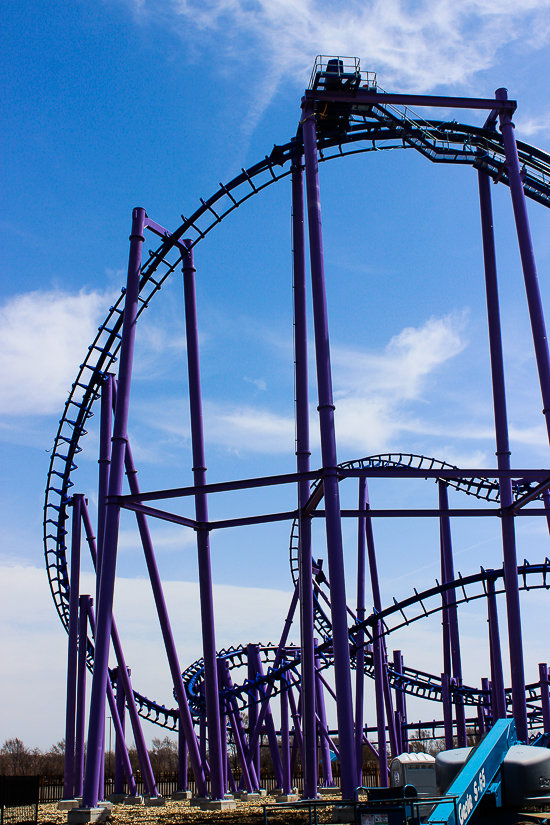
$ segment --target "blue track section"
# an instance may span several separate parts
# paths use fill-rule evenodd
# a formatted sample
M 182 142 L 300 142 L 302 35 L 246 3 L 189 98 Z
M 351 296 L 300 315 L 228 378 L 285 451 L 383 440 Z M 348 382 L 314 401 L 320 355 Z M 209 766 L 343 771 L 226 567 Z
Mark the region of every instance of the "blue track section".
M 471 166 L 508 186 L 508 182 L 502 138 L 491 123 L 487 128 L 446 121 L 430 121 L 411 116 L 410 112 L 384 103 L 384 93 L 380 93 L 377 104 L 366 107 L 355 106 L 343 125 L 320 124 L 318 142 L 320 161 L 328 161 L 354 154 L 399 149 L 414 149 L 433 162 Z M 105 376 L 116 362 L 121 338 L 124 298 L 124 290 L 92 342 L 69 394 L 54 442 L 48 474 L 44 506 L 44 542 L 46 567 L 53 599 L 62 622 L 67 630 L 70 587 L 66 554 L 66 536 L 67 508 L 82 442 Z M 191 237 L 195 246 L 239 206 L 290 174 L 290 162 L 304 151 L 297 139 L 275 146 L 269 154 L 204 200 L 188 219 L 182 216 L 183 222 L 175 232 L 163 234 L 161 244 L 150 252 L 142 268 L 139 316 L 182 261 L 177 242 L 184 237 Z M 550 207 L 550 156 L 533 146 L 518 141 L 518 151 L 524 174 L 524 189 L 526 197 Z M 437 586 L 389 608 L 382 613 L 386 633 L 441 609 L 441 587 Z M 437 700 L 442 692 L 438 678 L 406 667 L 403 677 L 389 672 L 392 685 L 413 694 Z M 342 467 L 364 466 L 388 465 L 450 469 L 451 465 L 421 456 L 399 454 L 371 457 L 348 463 Z M 498 501 L 498 486 L 495 479 L 461 479 L 457 476 L 450 483 L 466 493 L 488 501 Z M 141 715 L 164 727 L 176 728 L 174 712 L 136 693 L 136 701 Z M 475 576 L 461 579 L 448 586 L 457 590 L 459 602 L 485 596 L 485 570 Z M 525 564 L 519 568 L 524 589 L 549 586 L 550 564 L 547 559 L 542 565 Z M 325 662 L 330 665 L 330 623 L 318 596 L 316 606 L 316 627 L 325 645 Z M 195 663 L 185 673 L 191 704 L 196 696 L 194 689 L 200 682 L 200 663 Z M 463 687 L 465 703 L 478 704 L 483 692 Z M 291 536 L 291 570 L 295 578 L 294 542 L 298 535 L 294 527 Z M 529 490 L 529 485 L 517 483 L 515 494 L 517 498 Z M 265 663 L 269 665 L 273 645 L 262 648 Z M 528 701 L 536 701 L 536 686 L 527 686 Z M 226 652 L 232 664 L 239 659 L 236 648 Z M 439 608 L 426 606 L 432 596 L 439 596 Z M 376 621 L 371 617 L 365 623 L 368 635 Z M 92 664 L 93 645 L 89 641 L 87 657 Z M 367 655 L 366 673 L 372 675 L 372 663 Z M 323 493 L 318 484 L 317 492 L 320 502 Z M 247 688 L 241 687 L 241 696 L 247 695 Z M 277 673 L 267 677 L 276 682 Z M 496 571 L 497 578 L 502 579 L 502 571 Z M 419 608 L 418 614 L 409 612 L 415 607 Z M 353 645 L 354 627 L 349 636 Z M 478 584 L 483 592 L 472 590 Z M 202 711 L 195 703 L 195 713 Z

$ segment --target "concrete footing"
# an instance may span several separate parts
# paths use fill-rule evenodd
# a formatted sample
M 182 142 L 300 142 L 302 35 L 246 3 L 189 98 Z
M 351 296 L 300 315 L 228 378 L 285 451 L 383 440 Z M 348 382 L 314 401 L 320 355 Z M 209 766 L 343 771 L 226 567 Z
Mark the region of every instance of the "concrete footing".
M 127 794 L 123 793 L 115 793 L 109 794 L 105 799 L 115 805 L 122 804 L 126 798 Z
M 321 786 L 323 787 L 318 787 L 317 792 L 319 796 L 332 795 L 341 795 L 341 790 L 338 786 L 331 787 Z
M 166 802 L 164 797 L 160 796 L 152 797 L 148 796 L 144 796 L 144 805 L 147 807 L 161 807 L 165 806 Z
M 74 808 L 68 811 L 67 818 L 68 825 L 83 825 L 89 823 L 106 822 L 110 817 L 111 813 L 107 808 L 98 806 L 93 808 Z
M 201 807 L 203 803 L 204 803 L 210 800 L 206 797 L 192 797 L 190 800 L 190 806 L 193 807 Z
M 188 800 L 192 798 L 192 792 L 188 790 L 182 790 L 176 791 L 171 795 L 171 800 Z
M 143 805 L 143 797 L 139 795 L 134 796 L 130 795 L 126 795 L 122 800 L 122 804 L 127 805 Z
M 201 810 L 208 811 L 219 811 L 234 810 L 236 807 L 236 801 L 228 799 L 215 800 L 207 799 L 201 805 Z
M 298 802 L 299 798 L 298 794 L 282 794 L 276 797 L 276 803 L 285 803 Z
M 275 788 L 274 788 L 269 791 L 269 795 L 276 796 L 278 796 L 282 794 L 283 793 L 283 789 L 279 787 Z
M 80 807 L 82 804 L 82 798 L 74 798 L 72 799 L 63 799 L 59 801 L 57 805 L 57 809 L 61 811 L 67 811 L 76 808 Z

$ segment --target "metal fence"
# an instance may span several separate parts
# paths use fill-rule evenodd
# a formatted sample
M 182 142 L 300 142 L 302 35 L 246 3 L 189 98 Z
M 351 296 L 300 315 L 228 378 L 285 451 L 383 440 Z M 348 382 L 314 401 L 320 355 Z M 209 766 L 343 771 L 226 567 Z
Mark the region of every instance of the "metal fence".
M 62 776 L 40 776 L 39 799 L 40 803 L 55 803 L 63 798 L 64 780 Z M 167 797 L 179 789 L 178 771 L 155 772 L 156 785 L 159 795 Z M 379 775 L 376 768 L 363 771 L 362 783 L 363 787 L 379 787 Z M 273 775 L 261 775 L 261 786 L 269 792 L 277 786 L 276 780 Z M 303 792 L 303 776 L 299 773 L 295 773 L 293 780 L 293 786 L 297 788 L 299 792 Z M 114 792 L 114 778 L 105 778 L 105 798 Z M 145 793 L 144 783 L 140 773 L 136 772 L 135 776 L 137 790 L 140 795 Z M 197 791 L 194 779 L 190 776 L 186 787 L 195 795 Z M 240 779 L 240 773 L 237 769 L 234 773 L 235 782 L 238 786 Z M 339 776 L 334 776 L 334 783 L 339 787 Z M 125 783 L 125 792 L 127 788 Z

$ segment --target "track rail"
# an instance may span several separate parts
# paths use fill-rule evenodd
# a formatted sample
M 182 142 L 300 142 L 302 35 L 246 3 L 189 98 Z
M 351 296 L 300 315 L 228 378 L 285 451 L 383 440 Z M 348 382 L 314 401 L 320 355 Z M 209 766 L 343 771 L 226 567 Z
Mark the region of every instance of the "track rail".
M 374 665 L 371 654 L 371 646 L 374 638 L 373 629 L 381 619 L 384 637 L 423 618 L 439 613 L 443 609 L 442 592 L 450 593 L 445 606 L 465 604 L 487 596 L 487 581 L 492 580 L 495 584 L 495 594 L 505 593 L 503 569 L 487 571 L 481 568 L 479 573 L 464 577 L 459 573 L 457 579 L 442 586 L 436 581 L 435 586 L 420 592 L 415 591 L 413 596 L 397 602 L 378 613 L 373 613 L 362 623 L 354 623 L 349 629 L 352 664 L 354 668 L 356 651 L 355 638 L 361 627 L 367 634 L 364 673 L 374 679 Z M 291 669 L 298 675 L 300 649 L 289 645 L 285 657 L 277 669 L 269 667 L 266 673 L 224 692 L 224 696 L 237 699 L 241 710 L 262 699 L 254 699 L 254 692 L 271 685 L 273 695 L 278 694 L 281 677 Z M 434 701 L 442 701 L 441 677 L 406 666 L 401 675 L 388 666 L 388 674 L 391 687 L 409 694 Z M 526 561 L 518 569 L 520 590 L 550 589 L 550 558 L 539 564 L 530 564 Z M 205 706 L 199 687 L 203 679 L 203 662 L 200 658 L 184 671 L 183 678 L 191 710 L 197 716 L 203 715 Z M 490 695 L 488 691 L 464 685 L 452 688 L 453 701 L 469 705 L 485 704 Z M 238 668 L 246 664 L 246 645 L 220 651 L 219 655 L 226 658 L 230 669 Z M 333 665 L 331 634 L 328 634 L 317 648 L 322 670 Z M 275 660 L 276 645 L 260 646 L 262 661 L 268 665 Z M 529 704 L 540 700 L 540 685 L 534 684 L 525 686 Z M 511 707 L 511 689 L 506 689 L 507 704 Z

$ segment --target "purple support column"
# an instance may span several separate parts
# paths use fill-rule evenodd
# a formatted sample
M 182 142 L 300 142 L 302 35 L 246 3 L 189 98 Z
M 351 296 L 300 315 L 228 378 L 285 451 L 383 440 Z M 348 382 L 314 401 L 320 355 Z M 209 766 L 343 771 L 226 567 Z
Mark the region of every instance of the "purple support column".
M 295 744 L 303 763 L 303 738 L 301 729 L 300 714 L 300 701 L 297 709 L 292 688 L 289 688 L 288 695 L 293 723 L 293 752 Z M 293 775 L 292 762 L 291 763 L 291 776 Z
M 100 431 L 99 442 L 99 461 L 98 508 L 97 543 L 96 580 L 96 604 L 99 605 L 99 592 L 105 531 L 106 503 L 106 498 L 108 490 L 111 454 L 112 402 L 112 392 L 114 377 L 111 373 L 105 376 L 101 389 Z M 104 796 L 105 782 L 105 728 L 103 728 L 103 742 L 101 748 L 101 755 L 98 785 L 98 795 L 101 800 Z
M 441 480 L 438 484 L 440 517 L 440 531 L 442 546 L 442 556 L 443 560 L 442 571 L 443 584 L 454 580 L 454 571 L 450 525 L 450 518 L 442 513 L 448 510 L 447 484 Z M 462 686 L 462 675 L 458 619 L 457 608 L 455 600 L 455 589 L 447 590 L 447 607 L 449 619 L 449 629 L 451 653 L 452 674 L 458 687 Z M 455 710 L 457 733 L 457 747 L 467 747 L 467 742 L 464 704 L 460 695 L 456 695 Z
M 545 419 L 547 428 L 550 436 L 550 361 L 545 323 L 531 239 L 525 199 L 511 113 L 506 110 L 499 114 L 500 125 L 506 156 L 506 162 L 526 291 Z M 520 607 L 517 577 L 517 562 L 512 516 L 506 515 L 502 518 L 503 539 L 505 529 L 510 532 L 504 544 L 504 559 L 508 631 L 510 654 L 513 712 L 519 741 L 528 742 L 528 734 Z M 496 91 L 495 95 L 498 100 L 507 100 L 507 90 L 502 88 Z M 509 506 L 501 492 L 501 507 Z
M 445 748 L 448 750 L 453 748 L 453 734 L 452 701 L 450 685 L 450 675 L 452 671 L 451 660 L 451 650 L 449 620 L 449 610 L 447 605 L 450 594 L 446 591 L 442 593 L 442 604 L 443 602 L 442 617 L 443 657 L 443 665 L 444 671 L 441 675 L 442 697 L 442 705 L 444 725 Z M 440 547 L 441 577 L 443 583 L 445 580 L 445 564 L 443 534 L 440 526 Z
M 205 714 L 199 717 L 199 747 L 201 759 L 203 765 L 207 763 L 207 723 Z M 203 699 L 205 695 L 204 681 L 200 686 L 199 690 Z
M 114 782 L 114 794 L 120 794 L 124 793 L 124 751 L 126 750 L 125 733 L 125 695 L 122 681 L 117 668 L 116 691 L 116 705 L 118 717 L 120 721 L 120 727 L 122 734 L 122 742 L 117 736 L 115 740 L 115 759 Z
M 451 658 L 450 626 L 449 621 L 449 607 L 448 609 L 449 593 L 447 590 L 442 593 L 442 636 L 443 658 L 443 668 L 445 672 L 450 675 L 452 671 Z M 445 565 L 444 542 L 443 534 L 440 523 L 440 560 L 441 580 L 443 584 L 446 580 Z
M 146 516 L 140 513 L 136 513 L 137 521 L 152 589 L 177 701 L 185 735 L 187 739 L 190 759 L 197 785 L 198 796 L 207 796 L 207 789 L 204 771 L 204 762 L 201 758 L 186 694 L 182 681 L 181 670 L 164 596 L 161 579 L 156 562 L 152 541 L 149 530 Z M 133 495 L 139 495 L 140 489 L 130 444 L 128 442 L 126 452 L 125 461 L 126 469 L 130 490 Z
M 365 633 L 362 628 L 356 635 L 356 677 L 355 714 L 355 745 L 358 785 L 362 785 L 363 757 L 363 726 L 364 704 L 364 685 Z M 359 517 L 358 522 L 357 591 L 357 622 L 361 623 L 365 618 L 365 562 L 366 534 L 365 517 Z M 367 479 L 362 477 L 359 481 L 359 496 L 358 507 L 360 511 L 365 510 L 367 505 Z
M 543 724 L 543 729 L 545 733 L 550 733 L 550 705 L 549 682 L 548 665 L 545 663 L 539 663 L 539 674 L 541 697 L 541 708 Z
M 226 769 L 228 778 L 229 786 L 232 794 L 237 794 L 237 788 L 234 777 L 229 760 L 229 755 L 227 759 Z
M 104 800 L 105 796 L 105 725 L 103 731 L 103 737 L 102 742 L 100 767 L 98 783 L 98 800 Z
M 317 672 L 316 675 L 316 698 L 317 716 L 319 724 L 321 760 L 323 773 L 323 787 L 333 787 L 334 783 L 331 764 L 329 743 L 322 733 L 322 729 L 328 730 L 326 715 L 322 683 Z M 316 665 L 319 666 L 319 661 L 316 657 Z
M 399 754 L 405 752 L 403 746 L 402 726 L 404 721 L 404 699 L 405 695 L 403 691 L 395 688 L 395 698 L 396 712 L 395 710 L 396 724 L 397 748 Z M 402 658 L 400 650 L 393 650 L 393 669 L 396 674 L 402 674 Z
M 218 701 L 218 678 L 217 671 L 212 581 L 209 538 L 207 496 L 203 492 L 195 496 L 196 519 L 201 525 L 197 532 L 198 566 L 206 694 L 206 705 L 209 746 L 209 759 L 212 799 L 223 799 L 223 773 L 220 723 Z M 194 481 L 196 486 L 206 484 L 206 471 L 204 447 L 198 333 L 193 255 L 190 240 L 183 243 L 188 247 L 188 253 L 183 255 L 183 271 L 189 386 L 190 410 Z
M 249 739 L 249 754 L 247 758 L 247 764 L 251 764 L 257 743 L 261 734 L 263 722 L 269 712 L 269 698 L 273 688 L 269 684 L 263 693 L 263 698 L 260 705 L 260 709 L 254 729 L 250 734 Z M 272 667 L 274 671 L 282 661 L 285 651 L 285 647 L 293 620 L 294 614 L 298 600 L 299 590 L 298 585 L 295 588 L 291 602 Z M 253 679 L 257 673 L 263 673 L 259 652 L 257 645 L 249 645 L 247 652 L 249 662 L 253 662 Z
M 100 430 L 99 443 L 99 461 L 98 508 L 96 578 L 96 602 L 99 595 L 99 588 L 105 531 L 106 499 L 108 489 L 111 458 L 111 440 L 114 375 L 108 373 L 101 387 Z
M 407 720 L 406 699 L 406 695 L 405 691 L 396 691 L 396 705 L 400 718 L 400 731 L 399 735 L 401 750 L 402 753 L 409 753 L 408 736 L 406 726 Z M 395 673 L 403 674 L 403 657 L 401 651 L 394 651 L 394 656 L 393 660 Z
M 183 722 L 183 728 L 189 744 L 189 753 L 197 785 L 198 796 L 207 796 L 207 789 L 203 761 L 200 754 L 192 719 L 181 677 L 181 670 L 163 592 L 162 584 L 156 561 L 146 516 L 140 513 L 136 513 L 136 517 L 156 606 L 176 696 L 180 711 L 180 718 Z M 134 495 L 139 495 L 140 489 L 130 444 L 128 440 L 126 447 L 125 465 L 130 491 Z M 115 404 L 117 395 L 116 383 L 113 379 L 112 393 Z
M 248 766 L 246 756 L 246 744 L 244 731 L 238 711 L 231 707 L 227 709 L 232 730 L 239 762 L 241 766 L 242 773 L 240 787 L 244 788 L 249 793 L 253 792 L 258 784 L 257 778 L 253 772 L 253 765 Z
M 250 792 L 259 788 L 259 782 L 253 764 L 247 759 L 248 751 L 245 732 L 241 717 L 238 708 L 234 699 L 232 700 L 227 700 L 227 711 L 232 727 L 240 763 L 242 767 L 242 772 L 244 783 L 246 790 Z M 226 659 L 219 658 L 217 661 L 219 676 L 219 683 L 223 685 L 227 690 L 232 691 L 233 685 Z
M 492 692 L 492 702 L 493 722 L 499 719 L 506 718 L 506 701 L 499 630 L 498 616 L 495 589 L 495 582 L 493 578 L 488 578 L 487 583 L 487 599 L 489 634 Z
M 488 678 L 483 677 L 481 681 L 482 690 L 487 691 L 488 693 L 484 700 L 482 708 L 483 712 L 484 730 L 488 730 L 494 722 L 494 717 L 489 725 L 489 716 L 493 717 L 492 716 L 491 704 L 490 687 L 490 683 Z
M 78 617 L 80 576 L 81 509 L 83 498 L 82 494 L 72 496 L 72 531 L 71 554 L 71 569 L 69 603 L 69 625 L 68 644 L 65 746 L 64 785 L 63 795 L 67 800 L 74 797 L 75 724 L 77 677 Z
M 256 725 L 256 729 L 265 719 L 265 728 L 269 744 L 277 786 L 282 787 L 283 780 L 282 767 L 276 733 L 269 702 L 269 696 L 272 691 L 268 688 L 265 692 L 261 690 L 260 693 L 264 695 L 261 710 Z M 250 651 L 251 657 L 254 663 L 255 673 L 263 676 L 263 669 L 258 647 L 255 645 L 250 645 Z M 277 653 L 273 666 L 273 670 L 277 667 L 283 657 L 284 649 Z M 253 747 L 256 740 L 257 731 L 255 730 L 252 735 L 252 740 L 249 747 Z M 247 762 L 250 769 L 251 761 L 251 755 L 249 751 Z
M 108 658 L 109 654 L 120 515 L 120 506 L 116 501 L 122 490 L 133 357 L 139 290 L 139 282 L 145 216 L 145 209 L 137 208 L 133 212 L 132 230 L 130 238 L 130 253 L 122 335 L 119 374 L 119 388 L 114 425 L 111 469 L 108 490 L 110 501 L 107 505 L 105 525 L 105 538 L 101 570 L 94 666 L 91 692 L 87 758 L 83 795 L 83 807 L 96 807 L 97 801 L 98 785 L 102 755 L 105 713 L 105 697 L 108 675 Z
M 441 687 L 444 729 L 445 749 L 449 750 L 454 747 L 453 736 L 453 724 L 452 713 L 451 692 L 450 677 L 448 672 L 441 673 Z
M 223 769 L 223 785 L 224 797 L 228 792 L 228 772 L 227 768 L 228 764 L 228 744 L 227 717 L 224 711 L 220 716 L 221 728 L 221 733 L 222 755 L 223 761 L 222 765 Z
M 382 646 L 382 640 L 380 635 L 382 632 L 381 622 L 377 622 L 373 643 L 374 668 L 375 672 L 375 690 L 378 748 L 378 753 L 380 777 L 380 787 L 388 787 L 388 768 L 386 750 L 386 732 L 384 708 L 383 683 L 382 674 L 383 665 Z
M 284 678 L 281 682 L 280 698 L 281 718 L 281 755 L 283 780 L 282 787 L 283 794 L 287 795 L 291 793 L 290 752 L 289 725 L 288 703 L 287 688 L 288 686 Z
M 248 711 L 248 731 L 249 743 L 251 743 L 252 735 L 256 725 L 258 717 L 258 690 L 253 690 L 249 698 Z M 251 646 L 247 645 L 247 675 L 249 680 L 253 682 L 256 674 L 254 660 L 250 650 Z M 252 764 L 258 778 L 260 777 L 260 748 L 258 739 L 254 745 L 252 757 Z
M 390 752 L 393 757 L 397 755 L 397 741 L 394 715 L 387 669 L 387 653 L 384 636 L 380 640 L 381 648 L 382 665 L 378 676 L 375 669 L 375 679 L 380 678 L 382 682 L 382 691 L 384 699 L 390 746 Z M 373 605 L 376 612 L 380 612 L 382 608 L 373 532 L 372 520 L 368 515 L 365 519 L 365 527 L 369 566 L 373 599 Z M 366 510 L 370 508 L 368 489 L 367 484 L 365 488 L 366 500 Z
M 86 659 L 88 603 L 92 601 L 89 595 L 80 595 L 79 600 L 79 623 L 78 646 L 77 687 L 76 722 L 75 767 L 74 795 L 79 798 L 82 794 L 84 762 L 86 687 Z
M 337 700 L 338 735 L 340 752 L 342 793 L 344 799 L 352 799 L 356 786 L 356 766 L 348 625 L 338 480 L 330 356 L 323 251 L 321 215 L 315 120 L 312 101 L 303 101 L 303 129 L 312 289 L 315 337 L 319 416 L 324 488 L 326 531 L 331 600 L 335 681 Z
M 310 467 L 307 321 L 304 204 L 302 155 L 293 160 L 292 171 L 292 227 L 293 251 L 294 325 L 296 442 L 297 472 L 309 472 Z M 311 517 L 304 515 L 299 515 L 299 560 L 301 659 L 301 677 L 304 696 L 302 713 L 303 727 L 303 764 L 304 782 L 303 797 L 307 799 L 317 798 L 316 722 L 315 715 L 314 616 L 312 576 Z M 310 497 L 310 482 L 305 480 L 298 483 L 298 508 L 300 513 Z
M 183 727 L 180 714 L 178 726 L 178 791 L 187 791 L 188 787 L 188 750 L 187 741 Z
M 499 469 L 510 470 L 510 456 L 502 343 L 491 195 L 489 177 L 479 171 L 478 176 L 485 274 L 489 339 L 493 393 L 497 465 Z M 527 735 L 521 632 L 514 517 L 505 513 L 501 520 L 506 587 L 507 612 L 509 633 L 512 623 L 512 634 L 510 638 L 510 655 L 516 664 L 516 694 L 520 693 L 519 683 L 522 682 L 519 706 L 515 705 L 514 715 L 518 726 L 518 717 L 522 726 L 525 720 L 524 735 Z M 494 592 L 494 580 L 490 584 L 488 606 L 489 610 L 493 706 L 493 719 L 506 718 L 506 712 L 500 643 L 498 631 L 498 617 Z M 513 502 L 511 479 L 501 479 L 499 483 L 501 506 L 507 509 Z M 519 638 L 519 658 L 516 643 Z
M 294 774 L 297 754 L 299 751 L 303 766 L 303 740 L 301 732 L 300 720 L 301 708 L 301 692 L 299 687 L 295 682 L 294 685 L 298 693 L 298 703 L 297 708 L 294 699 L 292 690 L 289 695 L 289 696 L 294 723 L 294 736 L 292 753 L 291 758 L 291 775 L 293 778 Z M 296 735 L 298 732 L 298 738 Z
M 156 786 L 138 713 L 133 698 L 133 691 L 130 676 L 131 671 L 126 666 L 121 644 L 114 618 L 112 618 L 111 627 L 111 636 L 114 650 L 118 665 L 118 671 L 121 677 L 124 690 L 126 697 L 132 697 L 132 700 L 128 702 L 128 709 L 137 751 L 146 791 L 153 796 L 157 795 Z M 91 522 L 84 499 L 82 505 L 82 517 L 93 562 L 97 567 L 97 555 L 95 539 L 92 529 Z M 91 610 L 89 619 L 95 629 L 95 619 Z
M 137 796 L 137 790 L 134 776 L 125 742 L 123 730 L 117 710 L 117 707 L 110 680 L 109 678 L 107 681 L 107 698 L 115 730 L 116 740 L 121 741 L 123 746 L 122 753 L 123 762 L 129 788 L 129 794 L 133 796 Z M 89 610 L 88 617 L 91 631 L 94 638 L 96 628 L 93 608 L 91 599 L 88 605 Z

